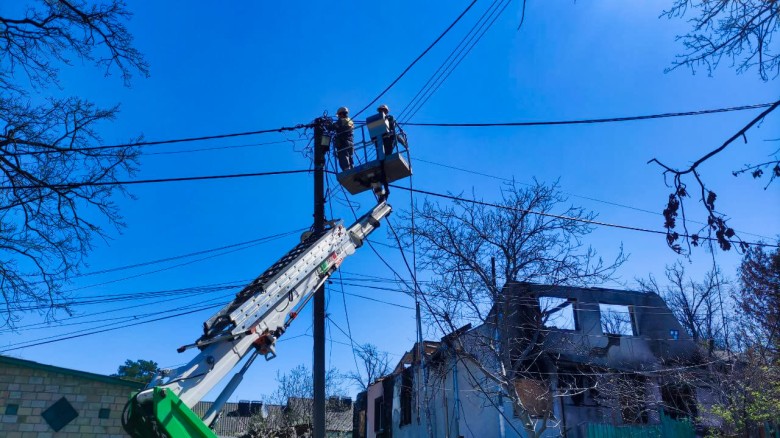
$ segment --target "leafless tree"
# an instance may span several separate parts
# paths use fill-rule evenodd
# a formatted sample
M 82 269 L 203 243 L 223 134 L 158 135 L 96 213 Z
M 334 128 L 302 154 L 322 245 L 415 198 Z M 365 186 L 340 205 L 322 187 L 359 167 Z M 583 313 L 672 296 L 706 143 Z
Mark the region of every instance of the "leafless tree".
M 624 259 L 622 250 L 612 262 L 604 262 L 593 249 L 583 244 L 583 239 L 592 229 L 593 214 L 579 207 L 567 205 L 556 184 L 546 185 L 538 182 L 528 189 L 509 184 L 504 189 L 497 207 L 457 199 L 452 205 L 442 205 L 426 202 L 421 206 L 415 206 L 413 223 L 410 212 L 405 215 L 403 234 L 410 245 L 413 238 L 417 244 L 421 267 L 432 272 L 433 277 L 423 290 L 427 311 L 442 332 L 450 332 L 471 322 L 476 327 L 466 339 L 459 337 L 456 353 L 478 357 L 472 363 L 489 384 L 479 385 L 491 403 L 496 392 L 511 400 L 526 432 L 535 435 L 543 433 L 551 414 L 535 415 L 517 382 L 533 375 L 533 369 L 540 355 L 537 348 L 544 336 L 543 324 L 558 308 L 543 309 L 521 321 L 520 316 L 507 313 L 517 308 L 517 301 L 527 301 L 533 297 L 504 297 L 498 282 L 534 282 L 555 285 L 594 285 L 609 279 Z M 519 326 L 510 327 L 506 321 L 520 321 Z M 496 279 L 493 274 L 493 259 L 496 267 Z
M 739 282 L 733 290 L 732 302 L 736 310 L 727 317 L 735 322 L 727 326 L 729 330 L 730 348 L 720 350 L 708 360 L 705 373 L 689 370 L 681 371 L 674 377 L 679 381 L 709 392 L 712 403 L 700 410 L 700 421 L 715 427 L 712 432 L 716 436 L 753 436 L 768 423 L 775 422 L 780 414 L 780 360 L 778 350 L 780 279 L 780 251 L 766 252 L 762 247 L 750 247 L 744 256 L 739 271 Z M 703 312 L 700 319 L 693 316 L 698 312 L 686 311 L 677 316 L 686 328 L 694 327 L 703 338 L 706 331 L 707 312 Z M 690 303 L 703 302 L 707 293 L 708 283 L 714 276 L 710 273 L 706 282 L 687 284 L 685 293 Z M 668 288 L 671 293 L 680 296 L 679 283 Z M 675 278 L 683 278 L 679 269 L 675 271 Z M 693 284 L 699 292 L 693 293 Z
M 713 407 L 712 414 L 721 419 L 725 436 L 738 436 L 757 435 L 759 429 L 769 422 L 774 422 L 776 427 L 780 427 L 776 420 L 780 417 L 780 340 L 780 250 L 766 251 L 760 247 L 751 247 L 744 256 L 739 269 L 739 283 L 734 295 L 739 317 L 735 335 L 736 345 L 727 363 L 715 370 L 717 378 L 712 381 L 712 388 L 719 396 L 719 403 Z
M 678 55 L 669 71 L 684 66 L 694 71 L 703 66 L 710 75 L 724 58 L 731 61 L 732 66 L 736 67 L 738 73 L 742 73 L 756 66 L 759 76 L 765 81 L 776 77 L 780 72 L 780 49 L 773 41 L 774 32 L 780 28 L 780 6 L 775 0 L 675 0 L 673 6 L 661 15 L 670 18 L 680 18 L 692 15 L 689 21 L 692 27 L 689 33 L 677 37 L 685 49 L 685 53 Z
M 23 311 L 38 311 L 51 318 L 58 309 L 69 310 L 61 288 L 81 267 L 95 237 L 105 238 L 109 236 L 106 226 L 120 227 L 124 224 L 111 196 L 124 190 L 115 184 L 119 178 L 136 171 L 138 151 L 130 145 L 112 148 L 90 149 L 101 142 L 98 125 L 115 119 L 119 107 L 101 108 L 86 100 L 76 97 L 62 98 L 46 97 L 51 87 L 59 87 L 59 70 L 75 59 L 91 61 L 107 75 L 118 71 L 127 86 L 134 71 L 148 76 L 148 66 L 142 55 L 132 46 L 132 38 L 124 23 L 131 17 L 123 1 L 111 0 L 90 4 L 85 1 L 47 0 L 32 2 L 18 18 L 0 11 L 0 291 L 4 308 L 2 324 L 13 326 Z
M 758 246 L 747 251 L 739 268 L 740 290 L 736 297 L 739 308 L 744 316 L 741 326 L 746 332 L 746 336 L 753 340 L 757 350 L 768 363 L 780 364 L 780 249 L 769 252 Z
M 641 290 L 654 292 L 661 296 L 666 302 L 679 322 L 696 343 L 705 342 L 711 355 L 714 348 L 725 348 L 729 334 L 729 323 L 733 321 L 732 308 L 728 295 L 730 284 L 717 267 L 706 273 L 701 281 L 687 276 L 683 263 L 679 261 L 665 269 L 666 282 L 662 286 L 657 279 L 651 275 L 646 279 L 637 279 Z
M 357 356 L 358 364 L 361 368 L 360 370 L 352 371 L 346 374 L 346 377 L 362 390 L 367 390 L 368 386 L 374 382 L 377 378 L 387 375 L 391 370 L 389 356 L 387 352 L 381 351 L 373 344 L 368 343 L 357 347 L 353 350 Z

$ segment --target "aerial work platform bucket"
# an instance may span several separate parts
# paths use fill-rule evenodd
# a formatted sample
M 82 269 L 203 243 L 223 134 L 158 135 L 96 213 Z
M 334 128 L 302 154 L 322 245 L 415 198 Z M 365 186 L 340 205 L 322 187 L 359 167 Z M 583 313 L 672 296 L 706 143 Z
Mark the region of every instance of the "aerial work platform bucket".
M 356 166 L 351 169 L 342 172 L 337 175 L 338 182 L 351 194 L 357 194 L 372 188 L 372 184 L 383 181 L 382 171 L 388 184 L 389 183 L 408 177 L 412 174 L 410 165 L 400 151 L 387 156 L 383 160 L 375 159 Z
M 412 175 L 405 135 L 403 131 L 397 132 L 391 131 L 388 119 L 381 113 L 367 117 L 365 127 L 368 128 L 370 141 L 366 141 L 365 131 L 361 129 L 363 141 L 355 145 L 355 153 L 353 157 L 354 167 L 343 171 L 337 175 L 337 180 L 350 194 L 354 195 L 386 183 L 388 184 Z M 384 142 L 388 138 L 392 138 L 394 153 L 385 155 Z

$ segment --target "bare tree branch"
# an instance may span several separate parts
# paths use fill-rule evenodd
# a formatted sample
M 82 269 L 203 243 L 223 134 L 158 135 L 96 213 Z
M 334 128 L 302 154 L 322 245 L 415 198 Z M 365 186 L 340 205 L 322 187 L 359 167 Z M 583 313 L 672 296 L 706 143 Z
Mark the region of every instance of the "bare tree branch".
M 773 0 L 675 0 L 673 7 L 661 15 L 670 18 L 684 17 L 690 9 L 694 15 L 689 21 L 693 27 L 689 33 L 677 37 L 685 49 L 685 53 L 679 55 L 667 72 L 685 66 L 695 73 L 697 67 L 704 66 L 710 75 L 723 58 L 730 59 L 738 73 L 743 73 L 752 68 L 757 66 L 759 76 L 765 81 L 780 75 L 780 54 L 777 47 L 772 45 L 774 33 L 780 28 L 780 4 Z
M 363 344 L 355 348 L 354 351 L 357 356 L 359 365 L 362 365 L 362 369 L 349 372 L 344 376 L 351 381 L 362 390 L 367 390 L 369 386 L 377 379 L 386 375 L 391 371 L 389 353 L 381 351 L 373 344 Z
M 735 231 L 728 225 L 726 215 L 716 210 L 715 203 L 717 196 L 715 192 L 707 188 L 698 171 L 698 167 L 705 162 L 724 150 L 738 138 L 743 138 L 747 144 L 746 134 L 748 130 L 761 121 L 780 105 L 780 101 L 777 101 L 733 135 L 720 146 L 701 157 L 686 169 L 677 169 L 663 163 L 656 158 L 650 159 L 648 163 L 655 163 L 664 169 L 663 174 L 668 187 L 673 188 L 663 213 L 665 220 L 664 226 L 667 230 L 667 243 L 671 249 L 678 253 L 686 252 L 679 242 L 681 236 L 688 247 L 687 254 L 691 252 L 691 246 L 698 246 L 700 242 L 700 234 L 706 230 L 707 236 L 711 238 L 713 233 L 721 249 L 727 251 L 731 249 L 735 240 L 738 244 L 738 248 L 743 251 L 747 248 L 747 244 L 737 237 Z M 707 212 L 707 224 L 697 232 L 692 234 L 688 232 L 684 206 L 685 198 L 691 196 L 683 177 L 691 173 L 698 187 L 699 199 L 703 204 Z M 682 234 L 676 231 L 678 215 L 681 217 Z M 667 179 L 670 175 L 672 179 L 671 185 Z
M 44 93 L 49 86 L 57 86 L 60 67 L 69 65 L 73 56 L 91 61 L 109 73 L 118 69 L 126 86 L 134 71 L 148 76 L 148 66 L 139 51 L 132 46 L 132 38 L 124 23 L 131 17 L 122 1 L 112 0 L 90 5 L 84 1 L 51 0 L 32 3 L 22 17 L 10 17 L 0 13 L 0 186 L 7 187 L 0 191 L 0 293 L 4 302 L 3 323 L 13 327 L 21 312 L 32 307 L 42 308 L 47 318 L 54 317 L 59 309 L 69 311 L 62 287 L 79 269 L 90 250 L 95 236 L 107 240 L 106 224 L 117 230 L 124 225 L 113 198 L 116 193 L 125 193 L 121 186 L 82 186 L 62 185 L 75 180 L 95 183 L 113 182 L 136 171 L 138 150 L 131 147 L 99 152 L 81 149 L 99 142 L 98 125 L 115 119 L 119 107 L 101 108 L 81 98 L 46 98 Z M 28 83 L 17 83 L 26 78 Z M 39 154 L 43 150 L 53 153 Z

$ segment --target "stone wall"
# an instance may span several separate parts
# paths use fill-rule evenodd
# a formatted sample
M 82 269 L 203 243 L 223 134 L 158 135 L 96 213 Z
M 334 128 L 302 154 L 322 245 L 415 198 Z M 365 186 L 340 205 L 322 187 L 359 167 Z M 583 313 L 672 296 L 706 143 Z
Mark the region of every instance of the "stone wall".
M 140 384 L 101 375 L 60 368 L 12 358 L 0 357 L 0 436 L 8 438 L 49 438 L 104 437 L 114 438 L 127 437 L 121 426 L 122 411 L 131 393 L 140 388 Z

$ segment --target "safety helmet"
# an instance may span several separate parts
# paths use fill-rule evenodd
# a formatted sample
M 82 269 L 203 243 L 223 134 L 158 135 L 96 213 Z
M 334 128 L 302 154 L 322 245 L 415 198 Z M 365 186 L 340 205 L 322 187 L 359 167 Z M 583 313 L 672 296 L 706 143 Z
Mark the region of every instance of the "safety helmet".
M 337 111 L 337 115 L 344 113 L 348 114 L 349 113 L 349 109 L 346 107 L 339 107 Z
M 384 111 L 385 113 L 389 113 L 389 108 L 387 105 L 383 104 L 377 108 L 378 113 Z

